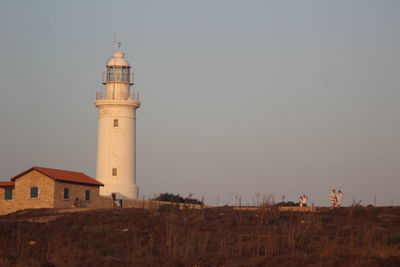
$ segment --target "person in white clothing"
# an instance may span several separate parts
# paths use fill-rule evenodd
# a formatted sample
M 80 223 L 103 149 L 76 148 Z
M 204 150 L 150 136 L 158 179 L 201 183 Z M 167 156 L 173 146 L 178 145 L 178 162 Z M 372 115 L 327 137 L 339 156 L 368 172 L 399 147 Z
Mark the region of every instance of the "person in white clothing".
M 303 206 L 305 206 L 306 208 L 307 204 L 308 198 L 305 194 L 302 196 L 303 202 Z
M 336 197 L 337 207 L 339 208 L 341 207 L 342 197 L 343 199 L 343 194 L 341 190 L 339 190 L 336 195 Z
M 301 195 L 299 199 L 299 207 L 302 207 L 303 205 L 303 196 Z
M 329 199 L 331 202 L 332 208 L 335 208 L 336 206 L 337 200 L 336 191 L 337 190 L 333 189 L 329 197 Z

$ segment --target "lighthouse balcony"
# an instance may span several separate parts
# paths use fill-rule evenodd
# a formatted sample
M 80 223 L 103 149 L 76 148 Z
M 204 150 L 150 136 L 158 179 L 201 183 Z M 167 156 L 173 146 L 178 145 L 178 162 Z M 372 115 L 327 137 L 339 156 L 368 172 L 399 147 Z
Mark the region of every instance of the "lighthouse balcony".
M 123 100 L 139 102 L 139 94 L 136 92 L 127 92 L 129 93 L 123 92 L 117 93 L 107 94 L 101 91 L 100 91 L 96 93 L 96 100 Z

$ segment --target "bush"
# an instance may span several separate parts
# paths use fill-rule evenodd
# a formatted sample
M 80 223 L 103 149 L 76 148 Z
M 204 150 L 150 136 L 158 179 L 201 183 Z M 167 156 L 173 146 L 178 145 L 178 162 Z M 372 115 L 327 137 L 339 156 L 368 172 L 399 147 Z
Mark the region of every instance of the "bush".
M 299 204 L 292 201 L 284 201 L 277 203 L 276 206 L 283 206 L 288 207 L 299 206 Z
M 393 245 L 397 245 L 400 244 L 400 234 L 396 233 L 392 233 L 388 236 L 387 240 L 387 244 L 393 246 Z
M 204 205 L 203 201 L 198 200 L 189 196 L 188 197 L 184 198 L 178 194 L 177 195 L 170 193 L 163 193 L 159 195 L 153 200 L 167 202 L 180 203 L 193 204 Z

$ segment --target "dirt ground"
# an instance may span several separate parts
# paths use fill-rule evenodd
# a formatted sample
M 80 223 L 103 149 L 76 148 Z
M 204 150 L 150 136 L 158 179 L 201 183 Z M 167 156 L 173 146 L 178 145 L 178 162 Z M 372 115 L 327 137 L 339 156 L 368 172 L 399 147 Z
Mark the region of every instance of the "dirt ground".
M 131 208 L 92 210 L 66 210 L 45 209 L 20 211 L 0 217 L 0 266 L 179 266 L 348 266 L 400 266 L 400 207 L 353 207 L 337 209 L 319 209 L 315 212 L 283 212 L 275 207 L 261 207 L 255 210 L 237 210 L 228 207 L 194 210 L 188 209 L 180 210 L 168 205 L 164 205 L 156 210 L 135 209 Z

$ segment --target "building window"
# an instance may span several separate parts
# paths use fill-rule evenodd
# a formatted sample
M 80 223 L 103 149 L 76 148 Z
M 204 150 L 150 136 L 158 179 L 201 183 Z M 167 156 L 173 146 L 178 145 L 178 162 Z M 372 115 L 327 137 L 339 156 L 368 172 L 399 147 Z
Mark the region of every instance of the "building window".
M 64 188 L 63 198 L 66 200 L 70 199 L 69 198 L 69 194 L 70 192 L 69 188 Z
M 112 176 L 117 176 L 117 168 L 113 168 L 112 171 Z
M 88 201 L 90 200 L 90 190 L 85 190 L 85 200 Z
M 130 81 L 130 73 L 129 68 L 123 67 L 122 70 L 122 81 L 127 82 L 129 83 Z
M 38 198 L 38 187 L 31 187 L 30 193 L 30 197 L 33 198 Z
M 114 78 L 116 79 L 113 79 L 117 82 L 121 81 L 122 77 L 122 68 L 114 68 Z
M 114 127 L 118 127 L 118 119 L 114 119 L 113 124 Z
M 12 198 L 12 188 L 5 188 L 5 200 L 11 200 Z

